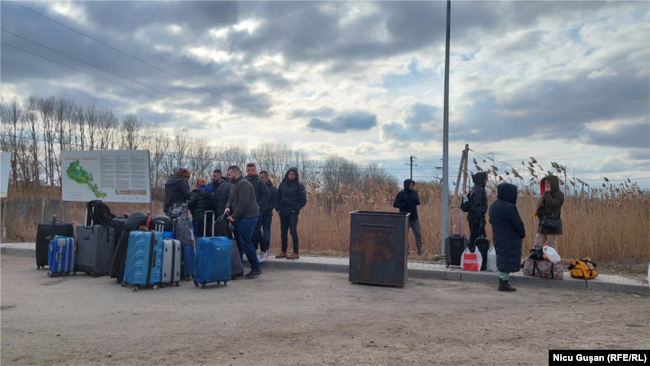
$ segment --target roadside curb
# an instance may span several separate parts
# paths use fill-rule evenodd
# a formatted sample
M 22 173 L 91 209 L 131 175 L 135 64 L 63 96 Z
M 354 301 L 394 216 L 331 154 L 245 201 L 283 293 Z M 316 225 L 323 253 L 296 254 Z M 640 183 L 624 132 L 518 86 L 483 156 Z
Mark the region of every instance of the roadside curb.
M 510 280 L 513 285 L 574 290 L 584 290 L 613 291 L 631 293 L 650 294 L 650 287 L 646 285 L 617 283 L 594 280 L 585 281 L 565 276 L 563 280 L 552 280 L 535 277 L 525 276 L 520 273 L 510 275 Z M 498 285 L 496 272 L 468 272 L 453 268 L 433 269 L 409 268 L 407 274 L 408 278 L 429 279 L 457 281 L 463 281 Z M 306 256 L 296 260 L 282 260 L 270 259 L 261 264 L 263 269 L 294 270 L 305 270 L 335 273 L 349 273 L 349 265 L 343 262 L 348 258 L 341 258 L 321 262 L 309 260 L 323 257 L 315 257 Z M 14 245 L 6 245 L 0 244 L 0 254 L 30 257 L 34 257 L 36 250 L 32 247 L 18 247 Z

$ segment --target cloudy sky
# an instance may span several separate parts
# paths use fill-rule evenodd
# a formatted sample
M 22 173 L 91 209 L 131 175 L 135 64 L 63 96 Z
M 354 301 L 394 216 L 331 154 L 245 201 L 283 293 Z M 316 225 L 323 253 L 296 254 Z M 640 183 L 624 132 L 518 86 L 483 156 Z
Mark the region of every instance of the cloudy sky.
M 445 22 L 446 2 L 270 2 L 116 2 L 15 2 L 1 1 L 1 89 L 4 98 L 34 96 L 71 98 L 79 105 L 111 108 L 118 116 L 133 112 L 146 122 L 186 128 L 192 137 L 207 137 L 216 145 L 225 142 L 243 142 L 251 148 L 264 141 L 283 142 L 318 159 L 333 153 L 362 163 L 377 162 L 400 179 L 407 178 L 409 155 L 417 156 L 414 178 L 424 180 L 443 174 L 435 168 L 442 165 Z M 453 1 L 451 16 L 450 140 L 450 173 L 455 178 L 462 149 L 468 143 L 482 166 L 483 154 L 495 158 L 500 171 L 520 164 L 533 155 L 547 170 L 552 160 L 568 167 L 568 173 L 587 180 L 638 178 L 639 185 L 650 186 L 650 3 L 646 1 L 498 2 Z

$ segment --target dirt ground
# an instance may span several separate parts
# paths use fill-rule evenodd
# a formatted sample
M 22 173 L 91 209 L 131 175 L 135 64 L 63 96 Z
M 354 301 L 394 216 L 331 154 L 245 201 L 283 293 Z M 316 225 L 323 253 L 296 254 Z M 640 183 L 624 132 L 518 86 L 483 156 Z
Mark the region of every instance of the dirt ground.
M 409 280 L 404 289 L 349 284 L 347 275 L 320 272 L 268 270 L 259 279 L 232 281 L 226 287 L 213 285 L 203 290 L 188 282 L 158 290 L 142 289 L 136 293 L 116 285 L 113 279 L 85 276 L 49 278 L 44 270 L 36 271 L 32 258 L 3 255 L 1 259 L 1 361 L 3 365 L 254 365 L 487 365 L 548 365 L 548 349 L 650 349 L 650 298 L 640 295 L 603 292 L 553 290 L 519 286 L 517 293 L 499 293 L 494 285 L 436 280 Z

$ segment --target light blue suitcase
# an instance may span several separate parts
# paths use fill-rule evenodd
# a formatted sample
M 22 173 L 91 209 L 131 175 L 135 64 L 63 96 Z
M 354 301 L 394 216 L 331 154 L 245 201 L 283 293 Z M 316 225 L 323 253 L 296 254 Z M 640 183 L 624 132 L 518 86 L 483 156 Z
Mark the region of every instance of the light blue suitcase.
M 76 250 L 74 237 L 56 236 L 50 241 L 48 248 L 48 265 L 49 269 L 47 273 L 48 276 L 59 275 L 67 275 L 74 272 L 75 264 L 75 258 Z
M 132 231 L 129 236 L 127 255 L 125 266 L 124 279 L 121 286 L 125 287 L 128 284 L 132 285 L 134 293 L 138 291 L 138 286 L 153 286 L 154 291 L 161 282 L 164 241 L 162 232 Z
M 196 255 L 195 253 L 196 263 L 194 277 L 194 284 L 198 287 L 200 283 L 204 289 L 206 284 L 215 282 L 218 284 L 223 281 L 225 287 L 231 279 L 232 241 L 226 237 L 202 237 L 196 239 Z

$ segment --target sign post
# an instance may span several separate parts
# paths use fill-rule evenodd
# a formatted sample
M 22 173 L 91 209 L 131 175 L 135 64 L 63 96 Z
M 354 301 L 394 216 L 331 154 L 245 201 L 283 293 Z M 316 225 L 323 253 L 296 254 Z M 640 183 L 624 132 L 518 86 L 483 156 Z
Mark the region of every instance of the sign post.
M 2 207 L 2 212 L 0 226 L 0 242 L 4 242 L 5 238 L 5 228 L 7 205 L 7 197 L 9 182 L 9 174 L 11 157 L 11 153 L 7 152 L 2 152 L 0 155 L 0 200 L 4 199 Z

